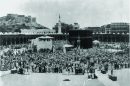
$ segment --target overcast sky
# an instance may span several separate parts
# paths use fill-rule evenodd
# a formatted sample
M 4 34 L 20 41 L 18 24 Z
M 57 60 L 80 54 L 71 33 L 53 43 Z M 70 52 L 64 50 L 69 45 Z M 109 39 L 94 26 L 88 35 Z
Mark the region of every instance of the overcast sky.
M 60 12 L 61 17 L 61 21 L 70 24 L 74 24 L 72 23 L 77 22 L 79 23 L 81 27 L 94 26 L 99 26 L 113 22 L 129 22 L 130 20 L 130 0 L 0 0 L 0 17 L 3 16 L 7 15 L 9 13 L 19 14 L 26 15 L 30 15 L 37 18 L 37 22 L 47 27 L 52 28 L 58 20 L 58 16 Z

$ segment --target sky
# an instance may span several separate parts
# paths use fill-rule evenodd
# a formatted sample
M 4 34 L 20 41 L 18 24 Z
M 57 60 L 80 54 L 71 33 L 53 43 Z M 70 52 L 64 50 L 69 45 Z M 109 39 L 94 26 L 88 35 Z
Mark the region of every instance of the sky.
M 30 15 L 37 18 L 37 22 L 47 27 L 52 28 L 58 21 L 59 13 L 61 16 L 61 21 L 65 23 L 72 24 L 76 22 L 79 23 L 79 24 L 81 28 L 84 27 L 100 26 L 114 22 L 129 22 L 130 24 L 130 0 L 0 0 L 0 17 L 5 16 L 9 13 L 16 14 L 26 15 L 26 16 Z

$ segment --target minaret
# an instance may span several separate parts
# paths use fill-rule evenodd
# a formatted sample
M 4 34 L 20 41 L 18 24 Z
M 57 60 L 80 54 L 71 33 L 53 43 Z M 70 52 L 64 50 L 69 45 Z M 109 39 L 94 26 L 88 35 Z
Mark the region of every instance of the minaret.
M 58 34 L 62 34 L 61 29 L 61 23 L 60 19 L 60 15 L 59 13 L 59 17 L 58 28 Z

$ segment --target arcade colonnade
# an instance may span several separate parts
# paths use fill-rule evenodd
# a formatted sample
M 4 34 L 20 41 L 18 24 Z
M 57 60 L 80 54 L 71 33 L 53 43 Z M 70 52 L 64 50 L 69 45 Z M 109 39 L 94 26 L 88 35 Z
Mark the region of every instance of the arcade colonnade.
M 31 39 L 36 38 L 32 36 L 20 35 L 0 35 L 0 45 L 11 45 L 20 44 L 24 44 L 28 43 L 29 39 Z
M 23 34 L 19 34 L 15 35 L 0 35 L 0 43 L 1 47 L 3 44 L 3 46 L 10 45 L 25 44 L 30 43 L 30 41 L 28 40 L 34 39 L 41 36 L 44 36 L 44 34 L 39 35 L 41 34 L 39 34 L 35 35 L 37 34 L 32 35 L 34 34 L 27 35 Z M 47 35 L 55 38 L 52 40 L 66 40 L 66 39 L 68 35 L 61 34 L 63 35 L 59 34 L 61 35 L 57 35 L 53 34 L 55 35 Z
M 10 35 L 12 34 L 8 35 L 7 34 L 5 35 L 0 35 L 0 46 L 10 45 L 21 44 L 25 44 L 29 43 L 29 40 L 34 39 L 41 36 L 44 36 L 44 34 L 39 35 L 41 34 L 39 34 L 35 35 L 37 34 L 32 34 L 28 35 L 24 34 Z M 98 33 L 100 34 L 92 34 L 92 40 L 99 40 L 101 42 L 120 42 L 129 43 L 129 34 L 102 34 Z M 53 39 L 54 41 L 57 40 L 68 40 L 69 36 L 69 34 L 49 34 L 51 35 L 47 35 L 55 38 Z
M 129 34 L 93 34 L 93 40 L 98 40 L 102 42 L 121 42 L 128 43 L 129 41 Z

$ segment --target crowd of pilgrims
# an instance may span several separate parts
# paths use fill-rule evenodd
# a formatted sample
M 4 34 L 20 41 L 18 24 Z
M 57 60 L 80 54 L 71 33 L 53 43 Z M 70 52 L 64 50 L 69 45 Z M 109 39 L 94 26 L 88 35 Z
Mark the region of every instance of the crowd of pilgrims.
M 103 50 L 99 49 L 95 47 L 96 48 L 86 49 L 87 50 L 82 49 L 78 50 L 79 49 L 75 48 L 65 54 L 62 50 L 57 50 L 54 52 L 49 51 L 47 52 L 32 52 L 22 51 L 24 52 L 20 53 L 21 52 L 14 54 L 12 49 L 8 52 L 4 53 L 4 55 L 0 56 L 0 70 L 9 70 L 14 69 L 19 70 L 24 69 L 22 70 L 28 72 L 43 73 L 62 73 L 65 71 L 69 72 L 67 73 L 72 73 L 76 74 L 80 73 L 84 74 L 85 73 L 95 73 L 95 69 L 100 70 L 106 70 L 104 71 L 112 70 L 116 70 L 124 68 L 130 68 L 130 58 L 129 58 L 127 53 L 123 54 L 119 54 L 106 52 Z

